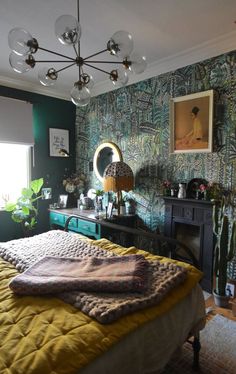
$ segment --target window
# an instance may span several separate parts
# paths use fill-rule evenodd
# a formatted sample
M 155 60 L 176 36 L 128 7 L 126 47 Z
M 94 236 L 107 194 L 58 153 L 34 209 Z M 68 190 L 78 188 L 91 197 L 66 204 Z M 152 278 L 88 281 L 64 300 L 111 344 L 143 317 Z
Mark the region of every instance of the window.
M 22 188 L 29 186 L 30 176 L 30 145 L 13 144 L 5 143 L 0 143 L 0 171 L 1 175 L 0 190 L 0 208 L 4 207 L 7 201 L 15 202 L 19 196 L 21 192 Z

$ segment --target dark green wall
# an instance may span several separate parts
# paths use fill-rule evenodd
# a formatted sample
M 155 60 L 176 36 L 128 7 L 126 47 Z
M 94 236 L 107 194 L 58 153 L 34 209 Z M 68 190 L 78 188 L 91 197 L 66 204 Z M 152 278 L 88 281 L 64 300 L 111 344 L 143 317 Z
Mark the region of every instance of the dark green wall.
M 89 170 L 89 163 L 92 159 L 97 146 L 104 141 L 112 141 L 118 145 L 122 151 L 124 160 L 132 169 L 135 175 L 135 188 L 133 194 L 137 202 L 137 213 L 152 230 L 163 225 L 164 213 L 163 201 L 160 197 L 162 183 L 166 178 L 175 183 L 184 182 L 188 183 L 192 178 L 204 178 L 208 181 L 216 182 L 227 188 L 234 188 L 236 184 L 236 51 L 229 53 L 188 66 L 99 96 L 92 99 L 90 105 L 83 109 L 77 109 L 76 127 L 77 137 L 77 171 L 87 173 L 90 177 L 92 187 L 101 187 L 100 183 Z M 215 96 L 214 103 L 214 151 L 210 153 L 190 153 L 170 154 L 170 99 L 172 98 L 208 90 L 214 89 Z
M 45 200 L 40 202 L 37 230 L 38 233 L 45 231 L 49 228 L 48 209 L 49 204 L 58 200 L 58 195 L 65 192 L 62 185 L 62 180 L 65 175 L 71 175 L 75 170 L 75 107 L 71 102 L 46 96 L 36 94 L 24 91 L 12 89 L 7 87 L 0 86 L 0 95 L 19 99 L 29 101 L 33 104 L 33 128 L 35 143 L 32 160 L 34 160 L 34 165 L 32 165 L 32 179 L 43 177 L 45 182 L 43 187 L 51 187 L 53 196 L 52 200 Z M 49 157 L 49 127 L 57 128 L 68 129 L 70 136 L 69 140 L 70 146 L 70 157 Z M 5 241 L 19 237 L 21 233 L 18 226 L 9 219 L 9 215 L 5 212 L 0 212 L 0 241 Z

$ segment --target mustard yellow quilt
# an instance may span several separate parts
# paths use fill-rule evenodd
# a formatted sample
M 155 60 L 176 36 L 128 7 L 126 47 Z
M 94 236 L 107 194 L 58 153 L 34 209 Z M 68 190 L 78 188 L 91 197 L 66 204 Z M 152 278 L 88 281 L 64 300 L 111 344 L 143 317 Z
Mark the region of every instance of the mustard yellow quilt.
M 202 277 L 202 273 L 190 265 L 180 263 L 188 269 L 188 275 L 186 281 L 168 294 L 164 300 L 158 305 L 123 317 L 109 325 L 103 325 L 90 318 L 70 305 L 63 302 L 56 298 L 46 297 L 16 297 L 8 287 L 10 279 L 18 273 L 16 269 L 6 261 L 0 260 L 0 374 L 77 374 L 79 370 L 107 350 L 124 336 L 148 321 L 153 319 L 166 312 L 186 296 Z M 95 241 L 89 240 L 90 243 L 118 254 L 142 254 L 148 259 L 157 259 L 161 261 L 174 261 L 138 250 L 133 247 L 126 249 L 112 243 L 105 239 Z

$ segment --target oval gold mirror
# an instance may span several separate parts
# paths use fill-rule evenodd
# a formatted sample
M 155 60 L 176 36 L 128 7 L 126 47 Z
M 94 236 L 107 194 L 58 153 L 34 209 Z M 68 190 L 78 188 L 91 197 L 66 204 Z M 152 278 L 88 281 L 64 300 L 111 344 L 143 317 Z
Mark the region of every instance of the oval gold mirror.
M 106 166 L 107 166 L 112 162 L 119 161 L 123 161 L 122 156 L 122 154 L 119 148 L 115 143 L 109 142 L 105 142 L 101 144 L 100 144 L 96 150 L 94 156 L 93 161 L 93 165 L 94 171 L 98 179 L 102 182 L 103 180 L 103 176 Z

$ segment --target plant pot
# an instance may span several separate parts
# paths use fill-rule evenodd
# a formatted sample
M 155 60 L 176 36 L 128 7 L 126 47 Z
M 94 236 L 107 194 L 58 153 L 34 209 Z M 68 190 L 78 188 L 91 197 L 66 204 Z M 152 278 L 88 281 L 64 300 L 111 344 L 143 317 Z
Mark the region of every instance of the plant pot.
M 229 305 L 229 303 L 230 297 L 225 295 L 225 296 L 218 295 L 215 291 L 214 289 L 213 293 L 215 305 L 219 307 L 227 308 Z

